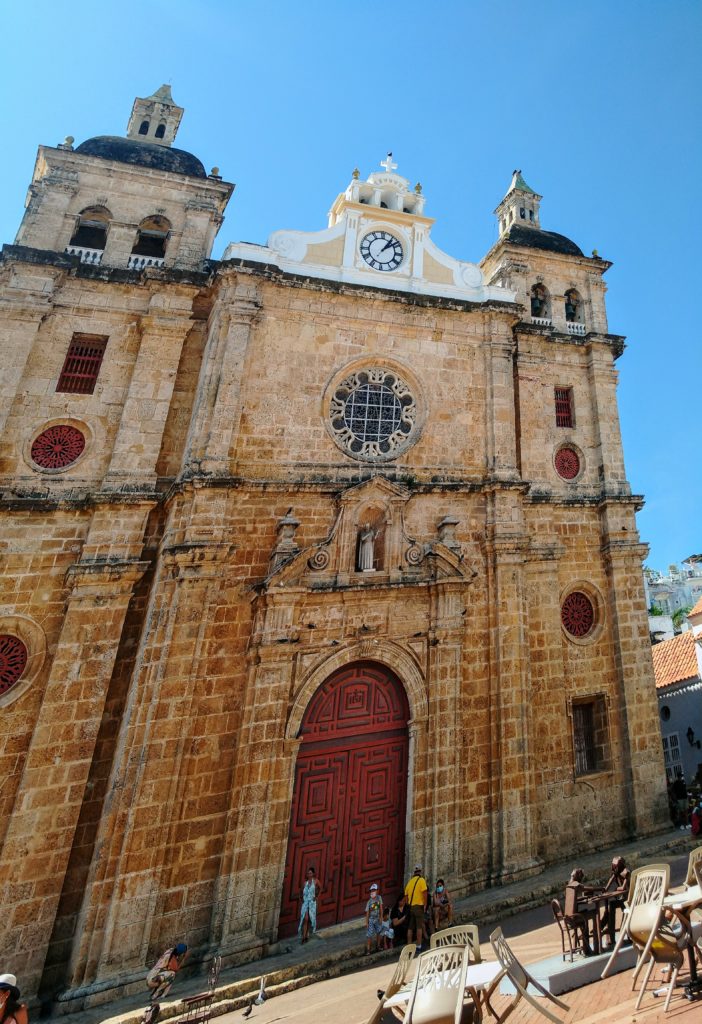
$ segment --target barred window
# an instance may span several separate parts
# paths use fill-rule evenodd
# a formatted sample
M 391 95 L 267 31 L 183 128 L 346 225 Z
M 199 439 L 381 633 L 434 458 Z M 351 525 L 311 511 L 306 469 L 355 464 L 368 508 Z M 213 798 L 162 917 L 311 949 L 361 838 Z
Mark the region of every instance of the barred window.
M 608 756 L 608 738 L 606 704 L 603 696 L 599 695 L 589 700 L 580 700 L 572 704 L 572 717 L 575 776 L 582 775 L 604 770 L 607 766 Z
M 73 336 L 55 391 L 66 393 L 93 394 L 108 338 L 104 337 L 78 333 Z
M 555 403 L 556 425 L 559 427 L 567 427 L 571 428 L 574 426 L 573 405 L 573 395 L 572 388 L 568 388 L 556 387 L 554 391 Z

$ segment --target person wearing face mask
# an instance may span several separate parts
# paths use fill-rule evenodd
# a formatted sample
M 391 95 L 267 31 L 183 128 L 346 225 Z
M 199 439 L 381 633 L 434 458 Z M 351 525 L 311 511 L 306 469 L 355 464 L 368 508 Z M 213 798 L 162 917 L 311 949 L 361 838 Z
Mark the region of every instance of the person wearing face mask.
M 451 898 L 443 879 L 438 878 L 432 900 L 434 929 L 438 930 L 443 927 L 448 927 L 452 925 L 453 921 L 453 911 Z

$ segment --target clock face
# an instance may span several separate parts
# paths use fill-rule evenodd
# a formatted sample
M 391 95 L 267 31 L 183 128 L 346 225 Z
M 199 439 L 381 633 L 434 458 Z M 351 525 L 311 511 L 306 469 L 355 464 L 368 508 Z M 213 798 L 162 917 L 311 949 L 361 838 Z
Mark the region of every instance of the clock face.
M 374 231 L 369 233 L 362 239 L 360 247 L 361 254 L 366 263 L 374 270 L 385 271 L 391 271 L 397 269 L 402 263 L 404 254 L 400 241 L 387 231 Z

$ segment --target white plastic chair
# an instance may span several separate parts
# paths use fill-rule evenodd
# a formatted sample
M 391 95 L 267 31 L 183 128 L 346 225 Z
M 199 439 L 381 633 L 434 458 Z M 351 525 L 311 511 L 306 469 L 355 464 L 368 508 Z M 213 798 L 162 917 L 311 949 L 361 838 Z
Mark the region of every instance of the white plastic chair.
M 602 980 L 607 977 L 624 941 L 630 937 L 629 930 L 631 914 L 634 908 L 653 902 L 662 905 L 662 901 L 668 890 L 670 874 L 669 864 L 662 863 L 643 866 L 634 870 L 631 875 L 629 893 L 625 905 L 618 937 L 610 956 L 601 975 Z M 648 949 L 641 951 L 636 964 L 632 981 L 633 991 L 640 968 L 647 957 Z
M 523 998 L 543 1015 L 555 1024 L 563 1024 L 562 1020 L 547 1009 L 527 990 L 530 985 L 564 1011 L 568 1011 L 570 1006 L 553 995 L 528 973 L 515 956 L 504 937 L 501 928 L 497 928 L 490 936 L 490 941 L 503 973 L 498 976 L 487 991 L 485 997 L 485 1005 L 496 1018 L 496 1024 L 502 1024 Z M 498 1018 L 490 1004 L 490 997 L 504 975 L 508 976 L 516 991 L 516 996 Z
M 471 924 L 463 924 L 449 927 L 433 933 L 430 938 L 430 948 L 432 949 L 450 945 L 469 946 L 471 950 L 472 963 L 481 963 L 480 945 L 477 925 Z
M 444 946 L 422 953 L 417 960 L 417 972 L 404 1019 L 405 1024 L 471 1024 L 482 1019 L 480 1009 L 471 999 L 464 1002 L 467 969 L 470 963 L 471 953 L 469 946 Z
M 366 1024 L 379 1024 L 382 1018 L 386 1001 L 398 991 L 405 983 L 409 974 L 414 956 L 416 952 L 416 945 L 412 943 L 404 946 L 391 978 L 378 1005 Z

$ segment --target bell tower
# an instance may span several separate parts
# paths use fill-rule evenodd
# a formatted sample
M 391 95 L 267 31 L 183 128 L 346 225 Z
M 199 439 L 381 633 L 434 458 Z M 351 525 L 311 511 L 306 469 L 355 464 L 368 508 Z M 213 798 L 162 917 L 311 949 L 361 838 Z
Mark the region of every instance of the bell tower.
M 521 169 L 513 170 L 512 180 L 505 196 L 494 212 L 498 219 L 500 237 L 506 235 L 512 225 L 516 223 L 522 226 L 540 229 L 539 209 L 542 196 L 536 193 L 523 179 Z
M 163 84 L 151 97 L 135 99 L 127 129 L 127 137 L 132 140 L 148 142 L 170 147 L 175 139 L 184 111 L 184 109 L 175 104 L 172 97 L 170 84 Z

